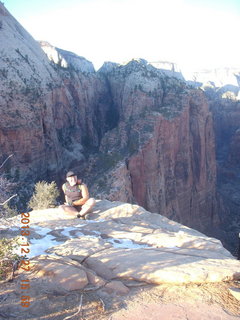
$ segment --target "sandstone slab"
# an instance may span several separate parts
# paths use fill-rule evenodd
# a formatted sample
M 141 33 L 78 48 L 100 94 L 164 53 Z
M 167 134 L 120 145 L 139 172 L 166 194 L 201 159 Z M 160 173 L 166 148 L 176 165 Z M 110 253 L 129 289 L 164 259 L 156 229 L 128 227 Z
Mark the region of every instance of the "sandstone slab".
M 230 293 L 238 300 L 240 301 L 240 289 L 238 288 L 229 288 Z
M 67 257 L 80 262 L 80 263 L 89 256 L 93 255 L 99 251 L 107 249 L 111 247 L 111 245 L 107 243 L 106 243 L 102 240 L 95 237 L 83 237 L 81 236 L 76 239 L 71 239 L 67 241 L 63 244 L 56 246 L 48 250 L 48 253 L 55 254 L 63 257 Z
M 111 295 L 115 295 L 113 294 L 120 295 L 125 295 L 129 293 L 130 291 L 121 281 L 117 281 L 115 280 L 106 284 L 103 290 L 104 291 Z
M 145 281 L 145 282 L 158 284 L 165 283 L 188 283 L 193 282 L 197 283 L 206 282 L 217 282 L 231 280 L 240 276 L 239 262 L 222 256 L 222 259 L 214 259 L 198 256 L 192 256 L 188 254 L 183 254 L 176 252 L 166 252 L 159 250 L 142 248 L 133 250 L 127 249 L 116 248 L 97 253 L 86 259 L 85 263 L 90 268 L 96 271 L 101 277 L 108 279 L 120 278 L 132 280 Z
M 80 264 L 75 263 L 68 259 L 61 258 L 59 259 L 54 257 L 48 256 L 41 256 L 31 261 L 32 267 L 32 271 L 31 277 L 36 278 L 44 278 L 59 287 L 61 287 L 66 290 L 72 290 L 83 289 L 88 283 L 88 279 L 87 275 L 85 271 Z
M 31 234 L 29 238 L 31 245 L 31 256 L 38 261 L 37 265 L 41 266 L 42 270 L 37 276 L 51 275 L 58 282 L 70 272 L 78 287 L 84 287 L 88 283 L 98 288 L 104 286 L 107 281 L 113 281 L 117 279 L 127 284 L 128 281 L 157 284 L 168 283 L 197 283 L 225 281 L 240 278 L 240 264 L 221 244 L 219 240 L 208 237 L 197 231 L 170 220 L 158 214 L 153 214 L 138 206 L 120 202 L 113 202 L 102 200 L 97 202 L 89 220 L 70 219 L 64 215 L 59 215 L 59 209 L 46 210 L 45 215 L 38 211 L 31 211 Z M 13 230 L 19 222 L 19 216 L 10 219 L 4 230 L 4 222 L 0 221 L 2 233 Z M 53 259 L 58 266 L 55 273 L 48 259 Z M 49 256 L 46 261 L 42 258 L 47 252 Z M 74 285 L 66 284 L 67 288 L 74 288 Z

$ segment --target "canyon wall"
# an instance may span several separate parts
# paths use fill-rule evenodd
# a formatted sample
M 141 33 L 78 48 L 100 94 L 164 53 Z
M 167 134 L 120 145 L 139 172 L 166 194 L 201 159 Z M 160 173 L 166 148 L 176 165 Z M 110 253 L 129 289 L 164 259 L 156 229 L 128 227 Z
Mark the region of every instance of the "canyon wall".
M 96 181 L 91 188 L 92 192 L 104 198 L 138 203 L 153 212 L 158 212 L 170 218 L 206 232 L 211 232 L 218 224 L 216 195 L 215 190 L 216 178 L 215 146 L 211 112 L 209 112 L 206 98 L 202 91 L 189 88 L 184 82 L 173 77 L 169 77 L 143 60 L 133 61 L 124 66 L 113 65 L 111 69 L 103 67 L 102 71 L 107 79 L 110 89 L 111 96 L 119 113 L 119 125 L 105 134 L 102 140 L 100 148 L 102 163 L 109 163 L 109 169 L 94 177 Z
M 217 181 L 217 192 L 220 206 L 218 210 L 220 221 L 221 234 L 219 236 L 226 247 L 233 252 L 236 253 L 238 246 L 238 236 L 240 228 L 240 133 L 240 110 L 239 87 L 234 87 L 232 88 L 227 88 L 228 92 L 223 92 L 223 89 L 214 88 L 208 89 L 205 93 L 209 102 L 210 109 L 213 115 L 213 123 L 216 140 Z
M 97 147 L 104 132 L 111 126 L 106 118 L 110 111 L 111 105 L 108 95 L 108 89 L 102 77 L 95 73 L 92 63 L 83 58 L 55 48 L 43 42 L 42 46 L 55 56 L 55 60 L 49 59 L 40 46 L 29 34 L 10 14 L 1 3 L 0 5 L 0 18 L 1 22 L 0 35 L 0 141 L 1 148 L 0 162 L 4 160 L 11 152 L 14 156 L 8 166 L 9 175 L 13 177 L 20 175 L 20 179 L 29 178 L 33 180 L 56 176 L 62 170 L 66 171 L 68 167 L 76 166 L 85 159 L 83 151 L 84 145 Z M 64 60 L 69 65 L 63 65 Z
M 32 183 L 42 179 L 55 180 L 61 184 L 68 169 L 75 169 L 88 184 L 93 195 L 102 198 L 137 203 L 149 210 L 163 214 L 170 218 L 206 233 L 213 234 L 218 229 L 220 221 L 218 209 L 219 203 L 216 193 L 216 175 L 215 144 L 212 119 L 205 93 L 188 85 L 183 79 L 181 73 L 174 69 L 162 71 L 163 63 L 154 64 L 141 59 L 131 61 L 124 65 L 106 63 L 97 73 L 89 61 L 72 53 L 54 47 L 46 42 L 37 43 L 9 13 L 1 3 L 0 6 L 0 128 L 1 162 L 10 154 L 14 154 L 7 167 L 9 176 L 19 180 L 24 185 L 31 178 Z

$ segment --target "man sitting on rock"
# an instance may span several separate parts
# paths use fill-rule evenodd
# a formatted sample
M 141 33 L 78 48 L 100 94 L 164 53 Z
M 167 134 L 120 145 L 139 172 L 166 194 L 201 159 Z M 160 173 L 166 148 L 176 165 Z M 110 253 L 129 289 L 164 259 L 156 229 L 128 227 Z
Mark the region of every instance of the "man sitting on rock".
M 77 176 L 73 171 L 69 171 L 66 176 L 66 178 L 67 182 L 63 184 L 62 189 L 65 195 L 65 201 L 64 205 L 61 205 L 60 208 L 66 213 L 74 217 L 82 218 L 85 219 L 86 215 L 89 213 L 96 203 L 94 198 L 89 198 L 89 194 L 87 186 L 79 180 L 78 180 Z

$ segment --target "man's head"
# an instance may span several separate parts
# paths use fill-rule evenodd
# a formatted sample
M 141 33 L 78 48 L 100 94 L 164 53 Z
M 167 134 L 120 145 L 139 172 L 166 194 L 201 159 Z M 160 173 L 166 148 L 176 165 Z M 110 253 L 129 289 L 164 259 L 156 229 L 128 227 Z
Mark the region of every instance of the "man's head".
M 66 179 L 72 187 L 73 186 L 77 183 L 77 175 L 72 171 L 68 171 L 70 172 L 67 172 L 66 177 Z

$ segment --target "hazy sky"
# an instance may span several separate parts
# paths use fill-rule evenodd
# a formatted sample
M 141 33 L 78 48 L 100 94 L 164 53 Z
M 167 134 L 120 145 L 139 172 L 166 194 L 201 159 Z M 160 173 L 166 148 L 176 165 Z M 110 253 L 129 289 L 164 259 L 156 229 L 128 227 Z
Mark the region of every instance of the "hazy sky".
M 71 51 L 92 61 L 97 69 L 106 61 L 121 62 L 139 57 L 151 61 L 163 60 L 177 62 L 182 69 L 194 69 L 227 66 L 240 66 L 240 0 L 6 0 L 2 0 L 9 11 L 27 30 L 36 40 L 45 40 L 60 48 Z

